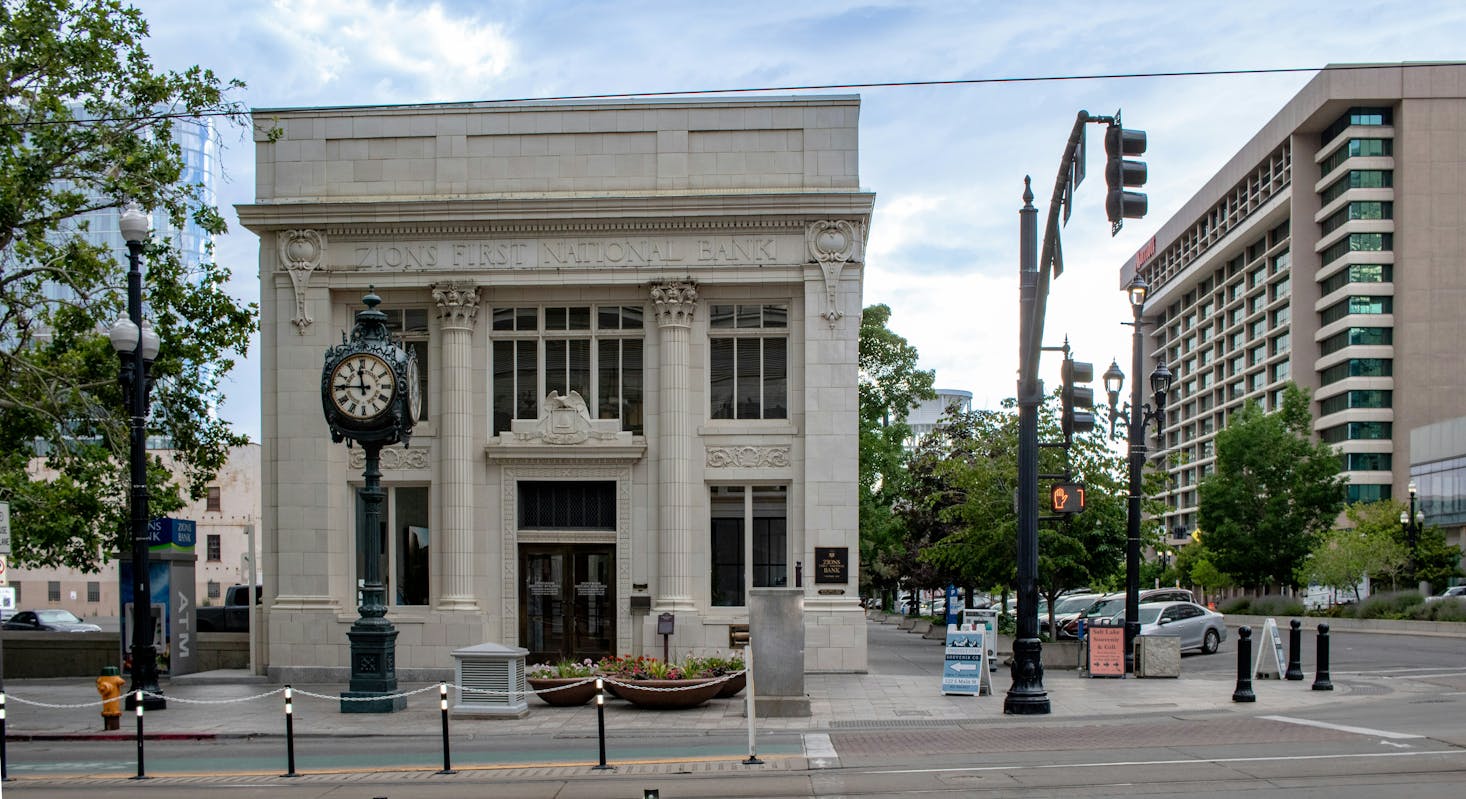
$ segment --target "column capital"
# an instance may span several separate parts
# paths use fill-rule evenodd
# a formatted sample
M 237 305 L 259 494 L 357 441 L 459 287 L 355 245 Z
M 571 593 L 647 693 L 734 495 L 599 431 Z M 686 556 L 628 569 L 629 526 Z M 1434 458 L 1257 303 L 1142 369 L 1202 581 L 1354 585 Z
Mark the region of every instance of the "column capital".
M 470 329 L 474 326 L 479 302 L 479 288 L 469 283 L 446 282 L 432 284 L 432 295 L 439 312 L 439 316 L 445 327 Z
M 690 327 L 697 301 L 697 289 L 695 283 L 688 281 L 665 281 L 651 284 L 650 295 L 656 307 L 656 319 L 659 327 Z

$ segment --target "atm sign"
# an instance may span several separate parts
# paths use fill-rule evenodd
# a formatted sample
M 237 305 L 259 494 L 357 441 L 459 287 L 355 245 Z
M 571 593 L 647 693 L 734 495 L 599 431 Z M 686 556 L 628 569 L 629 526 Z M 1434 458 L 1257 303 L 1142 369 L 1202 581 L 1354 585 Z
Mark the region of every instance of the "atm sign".
M 1054 513 L 1065 513 L 1069 514 L 1082 512 L 1085 508 L 1085 495 L 1086 489 L 1083 484 L 1071 483 L 1059 483 L 1052 487 L 1050 493 L 1052 509 Z

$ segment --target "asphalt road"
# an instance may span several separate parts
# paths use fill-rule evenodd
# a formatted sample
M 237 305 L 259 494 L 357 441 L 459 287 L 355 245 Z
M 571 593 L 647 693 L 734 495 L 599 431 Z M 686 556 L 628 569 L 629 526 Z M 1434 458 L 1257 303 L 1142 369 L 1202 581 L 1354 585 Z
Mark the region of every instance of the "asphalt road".
M 1336 681 L 1363 674 L 1411 689 L 1374 697 L 1341 690 L 1338 701 L 1284 714 L 1249 706 L 1202 713 L 1156 713 L 1109 719 L 906 724 L 815 733 L 761 733 L 762 766 L 743 765 L 744 741 L 737 734 L 683 734 L 675 729 L 608 739 L 608 759 L 616 769 L 597 773 L 583 765 L 596 751 L 594 731 L 548 739 L 453 741 L 454 775 L 442 775 L 439 742 L 433 738 L 311 738 L 297 742 L 299 778 L 280 779 L 285 763 L 282 739 L 150 742 L 148 761 L 158 773 L 189 774 L 145 781 L 129 780 L 135 753 L 130 742 L 54 742 L 10 743 L 11 763 L 50 763 L 58 778 L 37 782 L 38 772 L 21 767 L 6 788 L 28 797 L 193 797 L 222 791 L 232 798 L 390 799 L 483 796 L 543 799 L 635 799 L 655 788 L 661 797 L 842 797 L 1177 796 L 1199 799 L 1287 794 L 1292 799 L 1359 799 L 1457 796 L 1466 780 L 1466 639 L 1340 633 L 1333 636 L 1332 671 Z M 887 674 L 932 675 L 943 648 L 886 628 L 872 627 L 871 670 Z M 1185 657 L 1182 670 L 1236 670 L 1235 633 L 1221 654 Z M 822 745 L 838 755 L 838 767 L 804 770 L 802 754 Z M 1313 642 L 1306 638 L 1304 664 L 1311 677 Z M 582 764 L 574 767 L 553 765 L 557 752 Z

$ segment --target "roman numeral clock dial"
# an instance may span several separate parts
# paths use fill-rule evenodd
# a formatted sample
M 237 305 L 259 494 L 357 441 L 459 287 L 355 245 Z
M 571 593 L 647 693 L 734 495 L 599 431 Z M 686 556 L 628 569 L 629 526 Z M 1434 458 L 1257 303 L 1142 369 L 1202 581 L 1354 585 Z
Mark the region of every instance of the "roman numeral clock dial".
M 394 372 L 387 362 L 378 356 L 358 352 L 343 359 L 334 369 L 330 381 L 330 398 L 338 411 L 349 418 L 360 421 L 371 420 L 383 414 L 391 405 L 395 397 L 396 383 Z

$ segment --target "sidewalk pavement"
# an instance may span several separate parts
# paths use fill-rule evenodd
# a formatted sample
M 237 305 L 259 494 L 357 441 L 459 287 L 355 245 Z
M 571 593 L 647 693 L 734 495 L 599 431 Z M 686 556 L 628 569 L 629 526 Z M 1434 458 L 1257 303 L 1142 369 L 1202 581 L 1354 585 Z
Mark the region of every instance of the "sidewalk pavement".
M 1169 679 L 1090 679 L 1073 670 L 1046 669 L 1043 679 L 1052 712 L 1036 716 L 1004 716 L 1002 705 L 1012 677 L 1004 665 L 993 674 L 992 696 L 946 696 L 940 693 L 941 646 L 874 621 L 868 623 L 873 671 L 865 674 L 809 674 L 805 679 L 812 712 L 809 718 L 757 718 L 757 731 L 830 732 L 855 729 L 952 725 L 966 723 L 999 724 L 1067 723 L 1158 714 L 1170 716 L 1215 713 L 1278 713 L 1344 701 L 1368 700 L 1428 689 L 1361 675 L 1333 679 L 1334 691 L 1312 691 L 1313 674 L 1303 681 L 1253 680 L 1256 703 L 1234 703 L 1235 674 L 1185 675 Z M 144 730 L 149 738 L 196 738 L 285 735 L 283 687 L 242 671 L 215 671 L 164 680 L 167 709 L 145 713 Z M 99 701 L 92 678 L 17 679 L 6 683 L 5 734 L 10 740 L 131 737 L 136 733 L 133 713 L 124 712 L 120 731 L 103 732 Z M 345 684 L 293 685 L 294 735 L 339 737 L 442 734 L 438 683 L 402 683 L 398 690 L 408 694 L 406 710 L 388 714 L 342 714 L 339 699 Z M 647 710 L 618 701 L 606 703 L 607 735 L 626 733 L 734 733 L 747 730 L 744 695 L 681 711 Z M 595 703 L 575 708 L 552 707 L 530 697 L 529 715 L 521 719 L 450 718 L 453 736 L 580 735 L 597 728 Z

